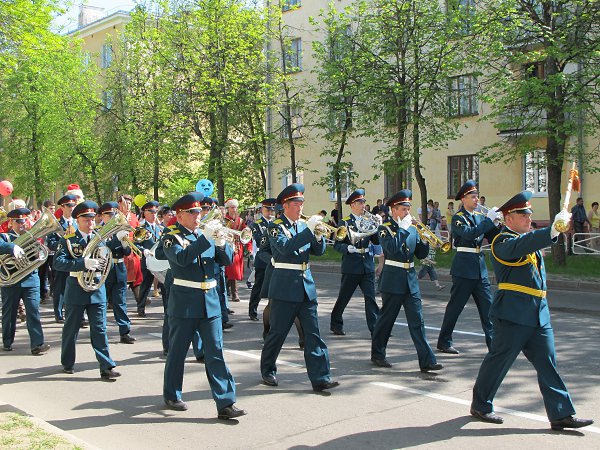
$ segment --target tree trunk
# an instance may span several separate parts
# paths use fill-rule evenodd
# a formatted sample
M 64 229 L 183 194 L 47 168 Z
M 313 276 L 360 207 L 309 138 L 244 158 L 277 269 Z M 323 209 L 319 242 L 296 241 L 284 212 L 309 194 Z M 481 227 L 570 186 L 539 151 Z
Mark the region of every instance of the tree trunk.
M 153 199 L 158 202 L 159 199 L 159 191 L 160 157 L 160 145 L 158 141 L 158 132 L 156 129 L 153 134 L 153 139 L 152 141 L 154 149 L 153 174 Z

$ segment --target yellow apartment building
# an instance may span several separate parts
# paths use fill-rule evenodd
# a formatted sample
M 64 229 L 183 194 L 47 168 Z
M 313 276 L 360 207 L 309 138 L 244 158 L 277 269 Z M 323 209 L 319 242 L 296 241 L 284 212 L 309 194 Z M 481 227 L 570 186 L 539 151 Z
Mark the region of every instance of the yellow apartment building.
M 459 99 L 460 116 L 456 118 L 460 123 L 462 135 L 459 139 L 448 142 L 444 150 L 424 152 L 421 160 L 428 189 L 428 197 L 440 203 L 440 209 L 444 215 L 448 202 L 454 199 L 454 194 L 463 182 L 471 178 L 478 180 L 481 194 L 486 197 L 486 206 L 500 206 L 512 195 L 522 190 L 529 189 L 534 193 L 532 200 L 534 210 L 533 219 L 539 221 L 548 221 L 548 202 L 546 190 L 546 174 L 544 169 L 534 169 L 531 158 L 539 158 L 544 152 L 544 142 L 540 142 L 540 152 L 509 164 L 500 163 L 486 164 L 479 160 L 476 153 L 486 146 L 505 138 L 503 130 L 496 129 L 493 123 L 479 122 L 480 117 L 489 112 L 489 106 L 476 100 L 473 92 L 469 91 L 470 77 L 466 74 L 451 81 L 463 87 L 466 97 Z M 299 53 L 301 71 L 294 74 L 297 85 L 316 83 L 316 75 L 311 72 L 315 65 L 310 42 L 323 39 L 309 22 L 309 17 L 318 17 L 320 10 L 327 7 L 328 1 L 291 0 L 296 8 L 283 12 L 283 21 L 294 32 L 292 50 Z M 307 187 L 305 211 L 315 213 L 323 208 L 329 212 L 336 207 L 334 195 L 325 188 L 313 184 L 326 170 L 328 160 L 319 155 L 326 143 L 307 127 L 299 133 L 303 146 L 297 149 L 297 160 L 310 161 L 310 165 L 299 178 Z M 373 207 L 378 199 L 395 193 L 387 190 L 385 176 L 375 181 L 361 182 L 373 178 L 373 165 L 377 151 L 377 144 L 367 139 L 350 139 L 349 146 L 353 168 L 359 175 L 355 181 L 357 185 L 366 189 L 368 203 Z M 291 177 L 285 175 L 285 170 L 289 165 L 289 157 L 274 149 L 272 157 L 273 163 L 269 183 L 271 193 L 276 195 Z M 590 210 L 592 201 L 600 201 L 600 174 L 582 171 L 582 190 L 586 211 Z M 420 194 L 417 184 L 414 180 L 409 187 L 418 206 Z M 598 147 L 598 142 L 584 136 L 584 149 L 592 149 Z M 351 4 L 351 0 L 337 0 L 334 5 L 340 10 Z M 571 207 L 578 195 L 575 191 L 572 196 Z M 273 117 L 273 129 L 277 127 L 277 117 Z M 344 216 L 350 210 L 345 207 Z M 313 174 L 310 169 L 320 171 Z M 567 163 L 564 174 L 568 173 Z

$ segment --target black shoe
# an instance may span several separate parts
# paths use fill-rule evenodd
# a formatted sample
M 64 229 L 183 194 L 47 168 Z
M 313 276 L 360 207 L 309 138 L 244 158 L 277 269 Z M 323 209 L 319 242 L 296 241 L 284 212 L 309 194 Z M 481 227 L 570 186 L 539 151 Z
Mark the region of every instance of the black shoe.
M 57 318 L 55 319 L 56 323 L 61 323 L 61 324 L 65 322 L 65 319 L 63 318 Z
M 42 344 L 35 347 L 31 350 L 31 353 L 34 355 L 39 355 L 46 352 L 50 349 L 50 345 L 46 344 Z
M 340 385 L 341 384 L 337 381 L 326 381 L 328 382 L 323 382 L 317 385 L 313 385 L 313 391 L 318 392 L 320 392 L 334 388 Z
M 558 431 L 562 430 L 565 428 L 579 428 L 583 427 L 588 426 L 595 422 L 591 419 L 580 419 L 572 416 L 568 416 L 564 418 L 556 421 L 551 421 L 551 429 Z
M 239 417 L 246 415 L 247 413 L 246 411 L 238 408 L 233 404 L 218 410 L 218 419 L 225 420 L 233 419 Z
M 305 345 L 303 340 L 301 340 L 298 342 L 299 348 L 303 350 Z
M 263 383 L 269 386 L 275 387 L 278 386 L 278 382 L 277 378 L 273 375 L 264 375 L 262 378 Z
M 111 379 L 115 379 L 121 376 L 121 374 L 111 368 L 112 369 L 102 370 L 101 373 L 101 378 L 104 379 L 110 380 Z
M 459 351 L 452 346 L 446 347 L 437 346 L 437 350 L 440 352 L 450 354 L 459 354 Z
M 232 323 L 227 322 L 223 322 L 222 325 L 223 330 L 230 329 L 234 326 Z
M 137 313 L 138 317 L 144 318 L 148 315 L 144 312 L 146 311 L 138 311 Z
M 130 334 L 128 333 L 120 336 L 120 343 L 127 344 L 133 344 L 136 340 L 134 337 L 130 336 Z
M 168 354 L 168 349 L 163 349 L 163 356 L 167 356 Z
M 3 351 L 8 351 L 6 352 L 12 351 L 13 351 L 13 350 L 12 346 L 3 346 Z
M 330 330 L 334 335 L 345 336 L 346 334 L 342 329 L 332 328 Z
M 169 408 L 173 410 L 180 411 L 186 411 L 188 408 L 187 404 L 181 400 L 171 400 L 165 399 L 165 405 Z
M 90 323 L 86 320 L 82 320 L 80 326 L 80 328 L 87 328 L 89 324 Z
M 227 310 L 228 314 L 235 314 L 235 311 L 231 309 L 229 309 Z
M 386 358 L 380 359 L 372 357 L 371 360 L 376 366 L 387 368 L 391 368 L 393 366 L 392 365 Z
M 470 413 L 473 416 L 481 420 L 482 421 L 497 424 L 501 424 L 505 421 L 502 417 L 497 415 L 493 412 L 485 413 L 471 408 Z
M 203 364 L 205 363 L 205 357 L 203 356 L 199 356 L 201 357 L 196 357 L 196 361 Z
M 72 374 L 74 373 L 74 369 L 72 368 L 63 368 L 63 373 L 68 374 Z
M 443 369 L 443 365 L 439 363 L 435 363 L 437 364 L 434 364 L 420 368 L 421 372 L 426 373 L 432 371 L 438 371 L 442 369 Z
M 253 315 L 249 316 L 250 320 L 253 321 L 259 321 L 258 317 L 256 316 L 251 316 Z

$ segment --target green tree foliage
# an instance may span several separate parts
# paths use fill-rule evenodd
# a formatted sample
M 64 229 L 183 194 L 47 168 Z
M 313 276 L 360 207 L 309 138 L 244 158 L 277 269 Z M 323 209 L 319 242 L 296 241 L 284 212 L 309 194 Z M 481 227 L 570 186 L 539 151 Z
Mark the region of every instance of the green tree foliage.
M 485 101 L 492 105 L 493 111 L 486 119 L 494 120 L 504 139 L 487 150 L 488 161 L 507 161 L 519 158 L 535 149 L 544 149 L 550 219 L 559 212 L 561 205 L 561 193 L 566 183 L 563 177 L 565 162 L 576 160 L 584 171 L 597 170 L 598 149 L 586 147 L 586 138 L 597 137 L 600 123 L 600 102 L 598 80 L 600 76 L 600 3 L 594 0 L 485 0 L 478 3 L 478 14 L 472 13 L 470 29 L 478 58 L 472 61 L 486 74 L 486 80 L 482 85 Z M 552 248 L 555 263 L 563 265 L 566 261 L 564 248 L 560 243 Z

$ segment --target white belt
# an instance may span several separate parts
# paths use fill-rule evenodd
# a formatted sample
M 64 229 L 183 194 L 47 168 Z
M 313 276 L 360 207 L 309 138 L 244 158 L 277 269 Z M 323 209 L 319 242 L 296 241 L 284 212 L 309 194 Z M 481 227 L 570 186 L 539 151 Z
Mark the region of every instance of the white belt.
M 175 285 L 193 288 L 205 290 L 209 290 L 217 286 L 217 280 L 212 280 L 203 282 L 199 282 L 187 280 L 179 279 L 175 278 L 172 283 Z
M 297 270 L 303 271 L 307 270 L 310 266 L 310 264 L 308 263 L 296 264 L 287 263 L 275 262 L 272 258 L 271 262 L 274 268 L 282 269 Z
M 72 277 L 78 277 L 78 274 L 81 272 L 77 271 L 79 272 L 71 272 L 68 274 Z
M 365 254 L 363 253 L 368 253 L 369 251 L 369 249 L 367 248 L 356 248 L 356 253 Z
M 456 247 L 456 250 L 459 252 L 476 253 L 480 253 L 480 247 L 473 248 L 469 247 Z
M 113 261 L 115 264 L 118 263 L 122 263 L 124 262 L 124 258 L 120 258 L 116 259 L 113 259 Z
M 385 260 L 384 264 L 386 265 L 403 268 L 405 269 L 409 269 L 414 267 L 414 262 L 407 263 L 390 260 Z

